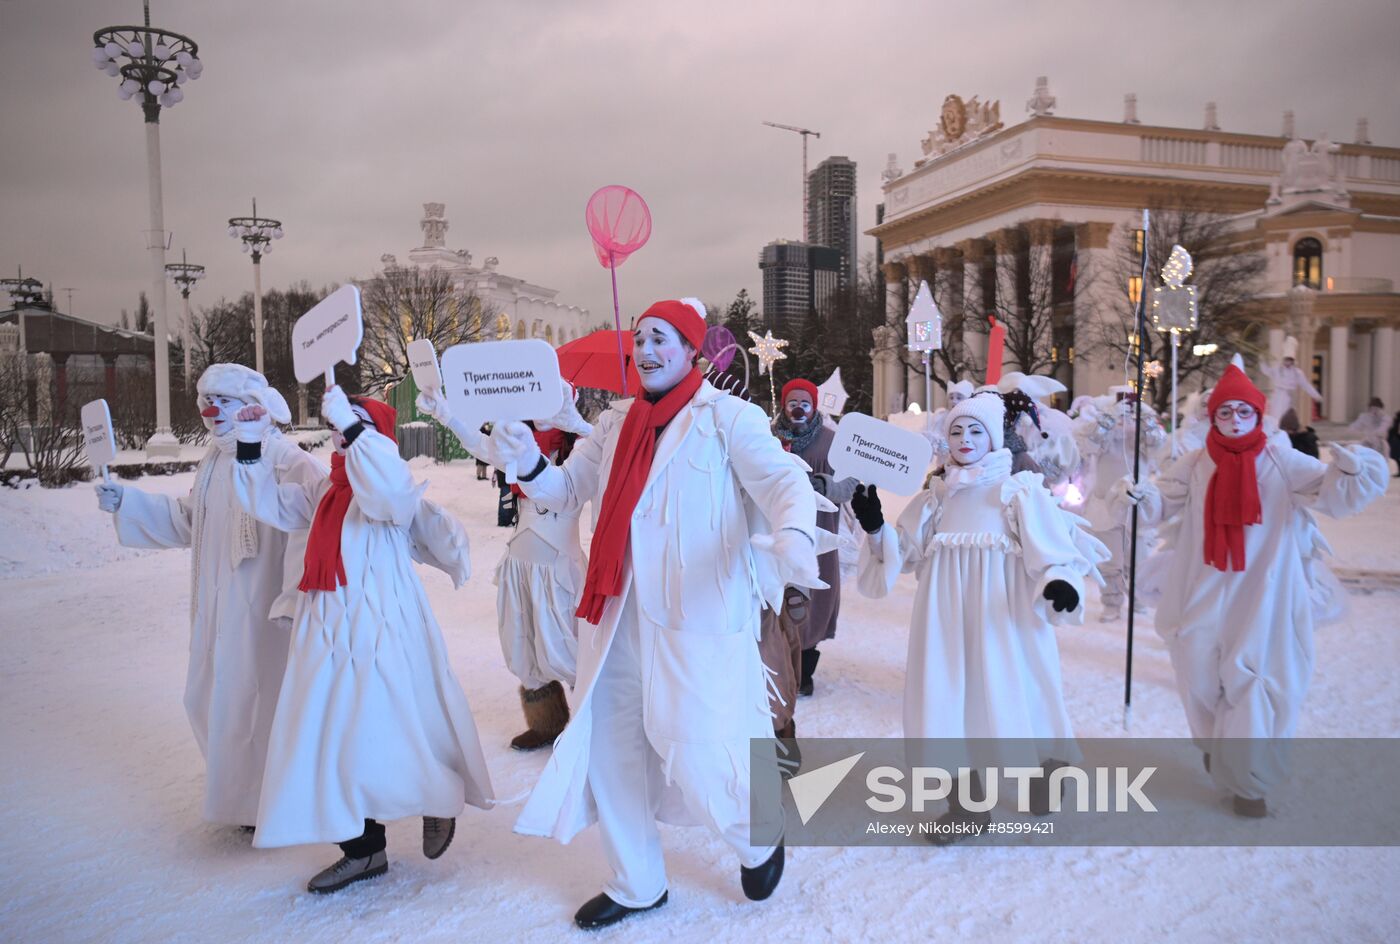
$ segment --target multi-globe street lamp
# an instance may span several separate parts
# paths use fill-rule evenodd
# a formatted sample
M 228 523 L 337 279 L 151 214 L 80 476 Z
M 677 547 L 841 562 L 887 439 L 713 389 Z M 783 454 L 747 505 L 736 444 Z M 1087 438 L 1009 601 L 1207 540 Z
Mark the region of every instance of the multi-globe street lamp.
M 184 384 L 186 393 L 190 393 L 192 366 L 192 326 L 189 297 L 191 291 L 197 283 L 205 277 L 205 266 L 188 263 L 186 253 L 182 249 L 182 261 L 178 263 L 169 263 L 164 267 L 168 275 L 178 288 L 183 300 L 183 358 Z
M 184 100 L 183 85 L 200 77 L 203 68 L 196 43 L 187 36 L 150 26 L 149 0 L 145 0 L 143 26 L 110 26 L 93 33 L 92 61 L 96 68 L 121 79 L 117 95 L 123 100 L 136 99 L 141 104 L 145 122 L 149 204 L 149 228 L 147 232 L 155 350 L 156 400 L 156 432 L 146 445 L 148 456 L 178 455 L 179 444 L 170 431 L 170 400 L 165 280 L 166 240 L 163 219 L 159 131 L 160 108 L 171 108 Z
M 0 279 L 0 290 L 10 295 L 13 305 L 17 308 L 34 304 L 43 299 L 43 284 L 38 280 L 31 277 L 24 277 L 20 267 L 16 277 Z
M 254 273 L 254 319 L 255 369 L 264 375 L 262 300 L 260 272 L 261 257 L 272 252 L 271 241 L 283 238 L 282 224 L 278 220 L 257 216 L 256 198 L 252 200 L 253 214 L 247 217 L 229 218 L 228 235 L 241 240 L 243 252 L 251 254 Z

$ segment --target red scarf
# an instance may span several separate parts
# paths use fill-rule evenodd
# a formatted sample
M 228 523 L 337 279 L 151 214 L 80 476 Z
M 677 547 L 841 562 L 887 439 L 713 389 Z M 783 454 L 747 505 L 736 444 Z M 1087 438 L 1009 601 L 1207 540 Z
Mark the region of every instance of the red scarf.
M 308 537 L 304 561 L 304 574 L 298 588 L 304 592 L 314 590 L 333 591 L 347 583 L 341 549 L 343 522 L 354 494 L 346 472 L 344 455 L 337 453 L 331 457 L 330 488 L 324 493 L 317 507 Z M 396 411 L 386 403 L 368 398 L 352 397 L 351 402 L 365 410 L 370 416 L 375 430 L 396 443 Z
M 619 434 L 608 481 L 601 503 L 598 521 L 591 543 L 585 586 L 576 615 L 596 625 L 600 622 L 607 599 L 620 595 L 630 532 L 631 518 L 648 479 L 660 433 L 692 399 L 704 380 L 699 369 L 693 369 L 683 380 L 653 404 L 641 396 L 633 400 Z
M 304 574 L 298 588 L 302 591 L 320 590 L 331 591 L 347 583 L 340 546 L 344 519 L 354 494 L 345 467 L 345 456 L 337 453 L 331 457 L 330 487 L 323 495 L 318 505 L 308 538 L 304 560 Z
M 1213 425 L 1208 435 L 1206 448 L 1216 467 L 1208 486 L 1204 514 L 1204 561 L 1222 571 L 1242 572 L 1245 568 L 1245 552 L 1244 527 L 1262 522 L 1262 512 L 1255 461 L 1266 445 L 1266 436 L 1260 423 L 1252 432 L 1236 438 L 1225 437 Z

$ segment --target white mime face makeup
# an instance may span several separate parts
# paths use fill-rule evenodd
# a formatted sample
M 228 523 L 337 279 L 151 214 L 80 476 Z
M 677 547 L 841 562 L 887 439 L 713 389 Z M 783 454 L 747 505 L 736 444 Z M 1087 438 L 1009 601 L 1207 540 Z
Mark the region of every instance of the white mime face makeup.
M 948 439 L 952 458 L 961 465 L 974 464 L 990 452 L 991 442 L 988 432 L 982 423 L 965 417 L 955 419 L 949 430 Z
M 634 360 L 644 388 L 648 393 L 663 393 L 675 387 L 690 371 L 694 361 L 692 349 L 684 342 L 676 328 L 661 318 L 647 317 L 639 321 L 634 331 Z

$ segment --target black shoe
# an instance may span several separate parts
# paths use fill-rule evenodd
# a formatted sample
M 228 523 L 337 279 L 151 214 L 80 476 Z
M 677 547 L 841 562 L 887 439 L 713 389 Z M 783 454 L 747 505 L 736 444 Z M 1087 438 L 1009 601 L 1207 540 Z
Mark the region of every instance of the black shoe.
M 747 898 L 756 901 L 761 901 L 769 898 L 778 885 L 783 873 L 785 857 L 784 846 L 780 843 L 766 862 L 754 868 L 741 867 L 741 885 Z
M 582 929 L 589 930 L 599 929 L 613 925 L 631 915 L 659 908 L 668 901 L 668 892 L 664 892 L 652 905 L 635 908 L 617 903 L 604 893 L 596 896 L 584 904 L 576 913 L 574 919 L 577 926 Z

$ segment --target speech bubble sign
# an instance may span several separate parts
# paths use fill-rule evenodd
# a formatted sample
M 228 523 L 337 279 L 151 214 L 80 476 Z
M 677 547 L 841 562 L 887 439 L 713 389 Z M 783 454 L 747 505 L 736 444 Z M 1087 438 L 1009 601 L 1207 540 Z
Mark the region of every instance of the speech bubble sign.
M 415 383 L 420 390 L 440 390 L 444 387 L 435 349 L 430 339 L 417 339 L 409 342 L 406 350 Z
M 498 422 L 546 419 L 558 414 L 563 404 L 563 391 L 557 354 L 549 344 L 539 339 L 522 339 L 454 345 L 443 352 L 441 366 L 445 393 L 451 411 L 473 429 L 487 421 Z M 504 470 L 507 482 L 515 483 L 516 471 L 512 462 Z
M 81 408 L 80 417 L 87 456 L 94 469 L 106 478 L 106 467 L 115 461 L 117 455 L 108 402 L 104 399 L 98 399 L 87 403 Z
M 443 353 L 441 367 L 443 386 L 452 412 L 474 428 L 485 422 L 544 419 L 554 416 L 562 408 L 563 396 L 557 354 L 547 342 L 537 339 L 523 339 L 453 345 Z
M 333 368 L 339 362 L 355 364 L 363 333 L 360 293 L 355 285 L 345 285 L 335 291 L 298 319 L 293 328 L 292 337 L 294 372 L 299 383 L 308 383 L 320 376 L 326 376 L 329 386 L 333 381 Z
M 925 475 L 932 458 L 932 443 L 922 435 L 860 413 L 846 413 L 839 422 L 828 458 L 838 478 L 852 477 L 899 495 L 910 496 L 921 490 Z

